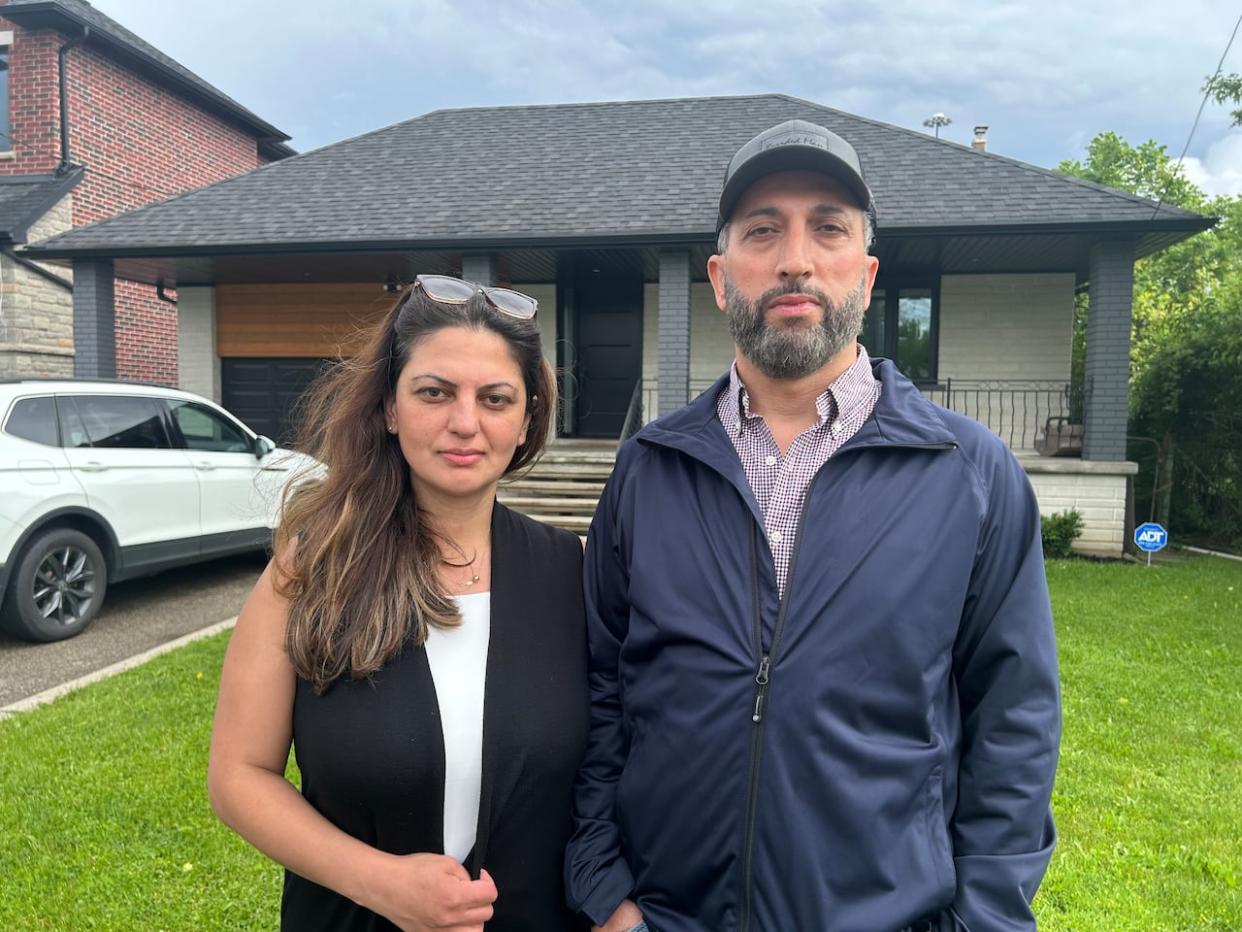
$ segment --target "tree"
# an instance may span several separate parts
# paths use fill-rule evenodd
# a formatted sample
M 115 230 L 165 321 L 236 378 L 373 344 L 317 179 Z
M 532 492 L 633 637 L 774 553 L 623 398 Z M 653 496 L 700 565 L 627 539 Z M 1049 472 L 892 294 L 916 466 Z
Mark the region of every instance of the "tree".
M 1218 541 L 1242 543 L 1242 346 L 1242 197 L 1209 198 L 1179 171 L 1164 147 L 1151 140 L 1135 147 L 1110 131 L 1093 138 L 1084 161 L 1062 161 L 1058 171 L 1219 218 L 1215 227 L 1136 263 L 1133 312 L 1130 432 L 1133 437 L 1154 439 L 1157 447 L 1137 442 L 1130 453 L 1141 465 L 1159 471 L 1161 484 L 1171 489 L 1173 519 L 1181 533 L 1200 534 Z M 1086 312 L 1086 296 L 1079 296 L 1075 324 L 1075 376 L 1081 385 Z M 1150 483 L 1136 485 L 1139 514 L 1145 514 Z
M 1207 79 L 1202 89 L 1218 104 L 1242 104 L 1242 74 L 1233 73 L 1226 75 L 1217 75 Z M 1242 106 L 1231 112 L 1233 126 L 1242 126 Z

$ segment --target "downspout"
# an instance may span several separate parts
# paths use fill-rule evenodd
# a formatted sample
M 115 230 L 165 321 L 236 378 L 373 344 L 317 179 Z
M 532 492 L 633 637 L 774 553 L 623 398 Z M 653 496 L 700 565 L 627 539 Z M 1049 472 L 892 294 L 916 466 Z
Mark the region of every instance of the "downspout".
M 178 302 L 177 299 L 168 296 L 165 289 L 166 287 L 164 281 L 160 280 L 156 285 L 157 295 L 158 299 L 171 305 L 176 306 Z
M 60 112 L 61 158 L 55 170 L 55 175 L 62 175 L 72 167 L 69 144 L 69 117 L 66 72 L 66 57 L 68 52 L 84 43 L 90 34 L 90 26 L 84 26 L 82 34 L 64 43 L 58 53 L 58 73 Z

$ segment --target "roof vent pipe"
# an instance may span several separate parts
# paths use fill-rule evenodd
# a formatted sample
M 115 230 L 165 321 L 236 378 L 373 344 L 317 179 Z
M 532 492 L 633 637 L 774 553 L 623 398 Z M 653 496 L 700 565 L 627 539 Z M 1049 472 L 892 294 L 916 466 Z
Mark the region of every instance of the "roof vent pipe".
M 72 49 L 84 43 L 90 34 L 90 26 L 84 26 L 82 34 L 64 43 L 58 53 L 58 70 L 60 117 L 61 159 L 54 173 L 61 176 L 72 167 L 69 144 L 69 117 L 66 74 L 65 66 L 67 53 Z
M 974 137 L 971 143 L 971 147 L 976 151 L 983 152 L 987 152 L 987 131 L 989 127 L 985 124 L 974 126 Z

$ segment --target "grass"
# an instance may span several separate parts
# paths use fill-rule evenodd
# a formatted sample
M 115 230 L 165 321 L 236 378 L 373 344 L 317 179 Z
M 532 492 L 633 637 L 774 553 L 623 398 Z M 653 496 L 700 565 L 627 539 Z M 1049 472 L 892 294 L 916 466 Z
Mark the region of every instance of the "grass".
M 53 704 L 0 723 L 0 930 L 173 930 L 276 929 L 281 878 L 279 870 L 217 822 L 206 801 L 206 758 L 219 671 L 227 633 L 189 645 L 125 674 L 77 692 Z
M 1066 726 L 1055 803 L 1061 844 L 1035 904 L 1041 928 L 1058 932 L 1107 932 L 1242 929 L 1242 848 L 1236 835 L 1242 810 L 1242 564 L 1194 557 L 1148 567 L 1068 561 L 1050 562 L 1049 575 L 1060 638 Z M 40 709 L 0 723 L 0 930 L 167 930 L 270 929 L 277 927 L 281 871 L 215 821 L 205 799 L 205 769 L 210 723 L 225 635 L 201 641 Z
M 1060 771 L 1053 801 L 1061 841 L 1035 905 L 1042 929 L 1079 931 L 1242 930 L 1242 846 L 1238 838 L 1242 807 L 1242 564 L 1213 558 L 1179 558 L 1151 566 L 1053 561 L 1048 569 L 1059 636 L 1065 722 Z

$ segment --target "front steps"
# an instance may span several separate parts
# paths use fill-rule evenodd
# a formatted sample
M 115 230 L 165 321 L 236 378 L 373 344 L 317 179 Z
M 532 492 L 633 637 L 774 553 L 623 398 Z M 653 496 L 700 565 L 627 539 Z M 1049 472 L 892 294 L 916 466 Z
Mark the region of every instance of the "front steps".
M 605 483 L 615 464 L 616 442 L 566 439 L 553 441 L 534 467 L 512 479 L 503 480 L 498 491 L 498 499 L 508 506 L 535 519 L 582 535 L 586 534 Z

